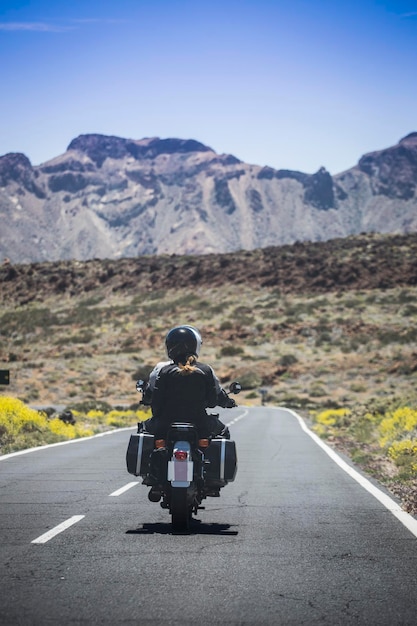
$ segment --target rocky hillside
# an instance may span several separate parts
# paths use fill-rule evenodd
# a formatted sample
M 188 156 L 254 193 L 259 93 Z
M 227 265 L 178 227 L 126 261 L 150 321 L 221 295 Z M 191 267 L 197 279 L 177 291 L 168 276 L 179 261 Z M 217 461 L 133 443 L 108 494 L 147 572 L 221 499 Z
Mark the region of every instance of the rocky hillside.
M 417 231 L 417 133 L 411 133 L 393 147 L 363 156 L 355 167 L 333 177 L 323 168 L 314 174 L 249 165 L 230 155 L 219 155 L 210 148 L 194 140 L 168 139 L 153 139 L 132 140 L 102 135 L 83 135 L 73 140 L 64 154 L 35 168 L 23 154 L 8 154 L 0 158 L 0 217 L 2 225 L 0 256 L 16 263 L 103 258 L 114 259 L 141 255 L 222 253 L 287 244 L 299 241 L 322 241 L 366 232 L 404 233 Z
M 6 305 L 19 305 L 45 300 L 52 296 L 79 297 L 99 290 L 107 294 L 122 293 L 149 293 L 172 288 L 196 290 L 247 284 L 256 289 L 271 288 L 282 294 L 313 294 L 354 290 L 387 289 L 417 285 L 417 233 L 406 235 L 379 235 L 373 234 L 313 243 L 309 242 L 233 253 L 185 256 L 172 255 L 146 256 L 113 260 L 68 261 L 13 265 L 9 261 L 0 266 L 0 299 Z

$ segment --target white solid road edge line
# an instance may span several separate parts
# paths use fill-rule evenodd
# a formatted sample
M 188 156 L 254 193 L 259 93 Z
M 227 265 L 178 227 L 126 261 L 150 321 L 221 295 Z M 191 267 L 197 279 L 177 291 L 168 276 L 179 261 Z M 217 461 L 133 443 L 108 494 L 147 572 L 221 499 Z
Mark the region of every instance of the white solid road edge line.
M 417 520 L 401 508 L 401 506 L 362 475 L 347 463 L 330 447 L 325 443 L 314 433 L 310 430 L 302 418 L 296 413 L 290 409 L 285 409 L 297 419 L 302 429 L 313 439 L 316 444 L 320 446 L 333 461 L 350 476 L 379 501 L 384 506 L 417 538 Z
M 38 544 L 43 544 L 45 543 L 58 534 L 62 532 L 85 517 L 84 515 L 75 515 L 45 533 L 32 541 L 31 543 Z
M 135 429 L 137 426 L 127 427 L 119 428 L 114 430 L 102 432 L 95 435 L 62 441 L 55 443 L 29 448 L 14 452 L 3 455 L 0 455 L 0 461 L 7 460 L 7 459 L 26 454 L 54 447 L 78 443 L 101 437 Z

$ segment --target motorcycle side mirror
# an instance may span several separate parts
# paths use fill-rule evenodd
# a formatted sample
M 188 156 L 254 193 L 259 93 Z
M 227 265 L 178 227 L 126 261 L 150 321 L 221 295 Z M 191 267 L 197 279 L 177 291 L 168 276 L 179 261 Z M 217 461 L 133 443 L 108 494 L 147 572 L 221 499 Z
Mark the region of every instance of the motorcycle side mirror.
M 235 381 L 236 382 L 231 383 L 229 389 L 230 393 L 237 394 L 242 390 L 242 387 L 240 383 Z
M 145 382 L 143 380 L 139 379 L 136 383 L 136 388 L 137 392 L 143 392 L 145 386 Z

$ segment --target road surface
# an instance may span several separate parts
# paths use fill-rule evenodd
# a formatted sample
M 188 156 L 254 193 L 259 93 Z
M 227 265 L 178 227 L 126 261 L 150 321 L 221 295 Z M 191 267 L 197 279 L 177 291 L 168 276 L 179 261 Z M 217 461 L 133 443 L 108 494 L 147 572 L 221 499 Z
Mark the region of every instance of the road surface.
M 147 500 L 147 488 L 125 470 L 125 453 L 130 432 L 126 430 L 1 459 L 0 464 L 0 625 L 90 624 L 189 625 L 200 624 L 294 624 L 360 624 L 391 625 L 417 624 L 417 537 L 378 500 L 347 473 L 304 431 L 295 415 L 286 409 L 240 407 L 222 413 L 222 419 L 229 424 L 238 449 L 239 467 L 235 482 L 227 486 L 219 499 L 210 498 L 188 535 L 172 535 L 168 512 Z

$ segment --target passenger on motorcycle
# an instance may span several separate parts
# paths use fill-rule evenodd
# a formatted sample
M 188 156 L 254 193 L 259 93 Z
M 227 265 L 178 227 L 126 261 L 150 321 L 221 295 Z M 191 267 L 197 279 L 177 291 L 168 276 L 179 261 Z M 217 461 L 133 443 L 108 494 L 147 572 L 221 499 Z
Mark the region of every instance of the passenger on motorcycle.
M 184 325 L 171 328 L 166 337 L 165 344 L 169 361 L 158 363 L 150 375 L 148 384 L 144 391 L 142 403 L 151 405 L 153 417 L 145 422 L 145 429 L 158 438 L 164 438 L 170 423 L 188 421 L 195 424 L 201 438 L 219 434 L 230 437 L 227 427 L 216 417 L 207 413 L 206 408 L 212 408 L 218 406 L 229 408 L 236 406 L 235 402 L 221 387 L 218 379 L 210 365 L 197 361 L 202 342 L 201 335 L 197 329 L 191 326 Z

